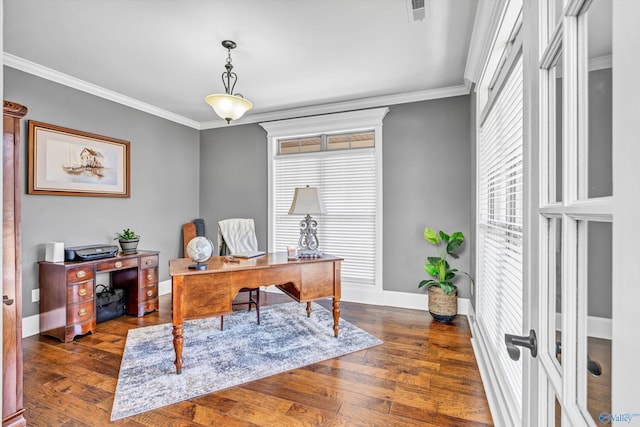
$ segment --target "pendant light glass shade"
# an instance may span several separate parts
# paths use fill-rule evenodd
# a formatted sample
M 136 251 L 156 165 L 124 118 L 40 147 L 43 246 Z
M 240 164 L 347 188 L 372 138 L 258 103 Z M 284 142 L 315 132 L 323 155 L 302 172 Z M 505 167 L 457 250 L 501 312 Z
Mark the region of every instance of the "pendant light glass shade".
M 244 113 L 252 108 L 252 103 L 246 99 L 236 95 L 224 94 L 212 94 L 205 98 L 206 103 L 210 105 L 213 108 L 217 115 L 226 120 L 228 124 L 232 120 L 237 120 L 242 117 Z

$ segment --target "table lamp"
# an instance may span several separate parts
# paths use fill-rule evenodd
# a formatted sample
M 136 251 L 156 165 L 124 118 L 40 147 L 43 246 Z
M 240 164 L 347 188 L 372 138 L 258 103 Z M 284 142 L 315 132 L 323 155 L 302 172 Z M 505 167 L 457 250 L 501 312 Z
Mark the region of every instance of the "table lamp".
M 312 214 L 316 215 L 325 213 L 319 194 L 318 188 L 307 186 L 303 188 L 296 188 L 291 206 L 288 213 L 290 215 L 305 215 L 305 219 L 301 220 L 300 224 L 299 253 L 300 258 L 311 257 L 320 257 L 321 253 L 318 250 L 319 242 L 316 234 L 317 230 L 317 221 L 311 218 Z

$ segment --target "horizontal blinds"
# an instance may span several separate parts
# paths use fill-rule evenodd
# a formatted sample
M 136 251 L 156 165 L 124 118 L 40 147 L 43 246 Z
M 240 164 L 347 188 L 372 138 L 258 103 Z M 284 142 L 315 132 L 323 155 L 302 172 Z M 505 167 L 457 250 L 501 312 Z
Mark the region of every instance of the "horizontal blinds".
M 312 215 L 318 222 L 318 230 L 319 250 L 344 258 L 341 274 L 343 283 L 375 286 L 375 250 L 377 242 L 375 230 L 375 216 L 377 203 L 375 150 L 360 149 L 303 156 L 293 155 L 276 156 L 274 163 L 274 250 L 279 251 L 286 250 L 287 246 L 297 244 L 299 237 L 299 224 L 303 217 L 299 215 L 288 215 L 295 188 L 307 186 L 318 187 L 326 211 L 326 215 Z
M 479 326 L 488 342 L 496 372 L 501 372 L 508 392 L 514 399 L 518 408 L 522 407 L 521 397 L 522 375 L 522 358 L 517 362 L 510 359 L 505 349 L 504 338 L 505 333 L 521 335 L 522 331 L 523 296 L 522 285 L 523 277 L 522 260 L 523 238 L 523 102 L 522 61 L 520 57 L 493 104 L 480 130 L 478 150 L 478 310 L 477 317 Z

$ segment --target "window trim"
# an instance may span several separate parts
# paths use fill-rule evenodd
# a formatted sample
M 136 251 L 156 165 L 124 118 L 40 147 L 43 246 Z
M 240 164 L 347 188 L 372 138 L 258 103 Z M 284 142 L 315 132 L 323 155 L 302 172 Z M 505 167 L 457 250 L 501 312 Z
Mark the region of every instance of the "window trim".
M 378 238 L 377 246 L 375 252 L 375 285 L 363 287 L 355 285 L 350 286 L 342 285 L 342 300 L 383 305 L 382 263 L 383 241 L 383 180 L 382 157 L 382 120 L 389 111 L 388 107 L 379 108 L 323 115 L 260 123 L 267 132 L 268 153 L 267 157 L 268 179 L 267 185 L 268 193 L 268 210 L 267 214 L 268 232 L 267 247 L 269 251 L 274 251 L 274 243 L 273 238 L 275 230 L 274 221 L 275 209 L 273 185 L 274 181 L 274 160 L 278 153 L 278 139 L 301 137 L 340 132 L 348 133 L 369 130 L 374 130 L 375 148 L 367 148 L 375 150 L 377 175 L 376 190 L 379 202 L 376 208 L 376 220 L 375 227 Z M 327 153 L 344 153 L 351 150 L 335 150 Z M 304 153 L 307 155 L 320 153 Z

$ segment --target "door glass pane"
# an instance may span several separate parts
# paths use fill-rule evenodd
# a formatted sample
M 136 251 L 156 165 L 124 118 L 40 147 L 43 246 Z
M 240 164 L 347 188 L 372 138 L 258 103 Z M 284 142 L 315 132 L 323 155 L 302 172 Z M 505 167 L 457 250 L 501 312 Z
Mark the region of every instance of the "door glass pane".
M 586 194 L 588 198 L 608 196 L 612 196 L 612 70 L 611 65 L 612 25 L 612 2 L 608 0 L 594 0 L 585 16 L 580 19 L 580 25 L 587 25 L 588 41 L 588 69 L 586 86 L 588 101 L 588 133 L 587 137 L 588 163 L 588 185 Z
M 580 236 L 579 244 L 585 257 L 584 262 L 587 264 L 580 267 L 586 286 L 579 286 L 579 294 L 585 295 L 581 300 L 579 318 L 580 324 L 578 330 L 581 335 L 578 341 L 578 393 L 579 401 L 584 413 L 598 423 L 601 415 L 611 413 L 611 374 L 612 368 L 611 349 L 612 289 L 611 282 L 612 256 L 612 223 L 590 221 L 586 223 L 586 236 Z
M 561 427 L 561 406 L 559 402 L 557 396 L 554 400 L 554 415 L 555 427 Z
M 562 90 L 562 51 L 560 50 L 557 55 L 555 65 L 550 69 L 549 83 L 550 113 L 549 122 L 550 126 L 549 143 L 549 168 L 550 166 L 549 199 L 550 202 L 559 202 L 563 200 L 562 195 L 562 131 L 563 125 Z
M 552 328 L 549 334 L 550 339 L 549 348 L 552 352 L 551 356 L 557 360 L 559 366 L 561 362 L 562 338 L 562 267 L 561 263 L 562 243 L 562 218 L 552 218 L 549 222 L 549 275 L 549 311 L 555 315 L 551 318 L 550 324 Z

